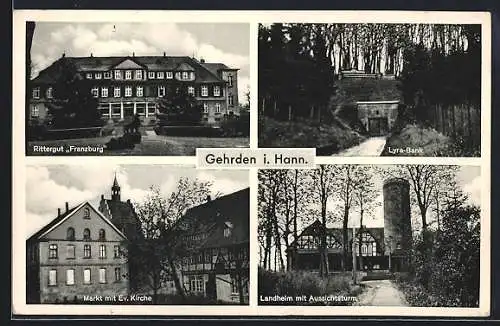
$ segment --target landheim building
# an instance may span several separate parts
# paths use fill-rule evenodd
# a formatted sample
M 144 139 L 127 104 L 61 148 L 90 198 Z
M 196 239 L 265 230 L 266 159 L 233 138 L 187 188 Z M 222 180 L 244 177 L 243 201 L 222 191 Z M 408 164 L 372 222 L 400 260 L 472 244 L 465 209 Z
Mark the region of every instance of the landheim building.
M 408 181 L 400 178 L 393 178 L 385 181 L 383 185 L 384 227 L 370 228 L 363 226 L 354 229 L 348 227 L 348 259 L 343 267 L 343 228 L 326 228 L 329 271 L 352 270 L 352 252 L 353 234 L 356 238 L 354 251 L 358 270 L 374 270 L 407 271 L 409 266 L 409 252 L 411 248 L 412 233 L 411 228 L 409 185 Z M 291 261 L 292 269 L 299 270 L 318 271 L 320 266 L 320 257 L 319 253 L 320 235 L 324 230 L 321 222 L 317 219 L 301 233 L 297 241 L 293 242 L 288 254 Z
M 31 93 L 29 104 L 29 119 L 38 121 L 47 119 L 48 109 L 48 104 L 54 100 L 54 88 L 62 73 L 62 66 L 67 63 L 74 65 L 80 78 L 84 78 L 92 82 L 91 93 L 98 101 L 102 119 L 118 121 L 137 114 L 146 123 L 156 118 L 158 100 L 168 95 L 169 84 L 177 82 L 186 87 L 186 91 L 197 99 L 203 107 L 203 113 L 202 122 L 209 124 L 217 124 L 226 115 L 239 115 L 238 82 L 238 69 L 229 67 L 222 63 L 211 63 L 186 56 L 168 56 L 164 52 L 162 56 L 138 56 L 94 57 L 91 53 L 90 57 L 68 57 L 64 55 L 42 71 L 31 81 L 28 89 Z

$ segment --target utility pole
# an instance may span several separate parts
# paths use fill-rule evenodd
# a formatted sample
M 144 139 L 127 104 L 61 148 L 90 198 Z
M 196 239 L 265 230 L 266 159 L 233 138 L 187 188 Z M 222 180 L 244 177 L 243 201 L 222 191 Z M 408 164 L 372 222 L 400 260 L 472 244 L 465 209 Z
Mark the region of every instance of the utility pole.
M 357 284 L 357 280 L 356 263 L 356 253 L 355 249 L 356 247 L 356 243 L 355 226 L 353 226 L 352 242 L 352 274 L 353 284 Z

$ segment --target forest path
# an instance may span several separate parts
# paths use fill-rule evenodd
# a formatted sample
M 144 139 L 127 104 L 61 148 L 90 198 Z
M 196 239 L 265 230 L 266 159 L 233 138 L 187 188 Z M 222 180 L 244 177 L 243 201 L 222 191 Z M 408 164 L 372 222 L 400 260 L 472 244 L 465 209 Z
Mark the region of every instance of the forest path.
M 356 304 L 358 306 L 409 306 L 403 294 L 396 286 L 396 285 L 389 280 L 377 280 L 373 281 L 365 281 L 361 283 L 366 287 L 364 292 L 360 295 Z
M 383 150 L 386 143 L 386 137 L 382 136 L 380 137 L 373 137 L 369 138 L 358 145 L 341 151 L 331 156 L 380 156 Z

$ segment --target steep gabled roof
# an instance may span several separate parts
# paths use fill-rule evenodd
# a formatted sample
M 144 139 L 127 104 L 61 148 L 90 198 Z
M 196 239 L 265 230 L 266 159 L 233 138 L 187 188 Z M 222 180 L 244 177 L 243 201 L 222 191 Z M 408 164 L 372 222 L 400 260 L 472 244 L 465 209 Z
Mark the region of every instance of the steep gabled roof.
M 211 83 L 212 82 L 224 82 L 219 76 L 217 69 L 231 69 L 220 63 L 211 64 L 207 63 L 202 64 L 198 61 L 188 56 L 115 56 L 113 57 L 68 57 L 60 58 L 51 65 L 39 73 L 39 75 L 32 80 L 34 83 L 47 84 L 54 83 L 58 78 L 61 68 L 61 60 L 68 60 L 68 62 L 74 64 L 78 71 L 83 72 L 108 71 L 125 61 L 129 60 L 150 71 L 195 71 L 195 81 Z
M 180 220 L 181 224 L 187 222 L 187 230 L 184 232 L 188 235 L 208 233 L 206 237 L 197 244 L 197 248 L 207 248 L 224 247 L 247 243 L 249 242 L 249 187 L 242 190 L 226 195 L 189 209 Z M 223 232 L 225 227 L 231 227 L 231 236 L 225 237 Z
M 63 214 L 58 216 L 31 236 L 29 237 L 27 241 L 30 242 L 44 239 L 44 236 L 51 231 L 68 219 L 76 212 L 83 207 L 87 205 L 93 209 L 98 215 L 100 217 L 108 224 L 124 239 L 126 239 L 126 236 L 108 219 L 98 210 L 94 206 L 88 202 L 82 202 L 82 203 L 74 207 Z

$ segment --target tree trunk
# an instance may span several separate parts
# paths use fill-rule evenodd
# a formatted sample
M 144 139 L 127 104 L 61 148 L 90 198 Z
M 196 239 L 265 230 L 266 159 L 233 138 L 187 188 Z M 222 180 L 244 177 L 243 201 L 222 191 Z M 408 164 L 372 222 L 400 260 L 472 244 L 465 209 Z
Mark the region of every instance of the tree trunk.
M 177 273 L 177 268 L 175 265 L 175 263 L 171 257 L 167 257 L 168 262 L 171 270 L 172 276 L 176 290 L 177 293 L 181 298 L 184 302 L 186 296 L 183 285 L 181 282 Z

